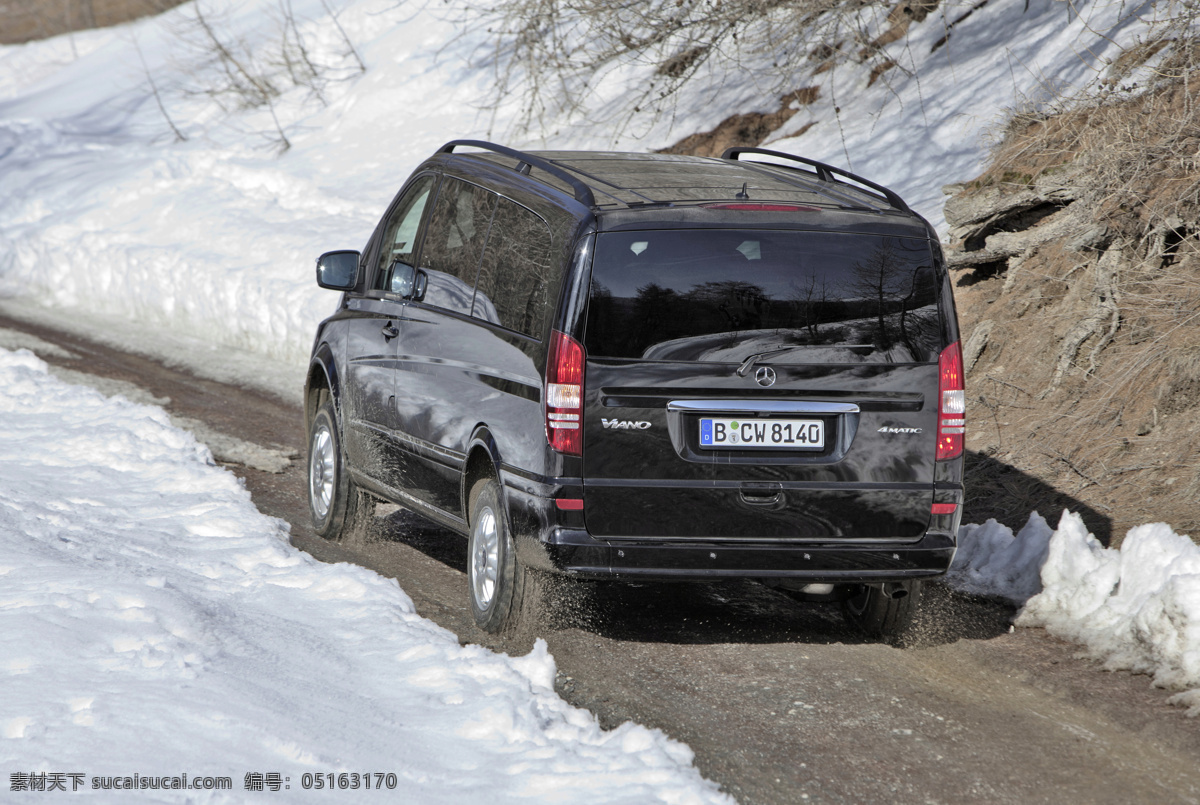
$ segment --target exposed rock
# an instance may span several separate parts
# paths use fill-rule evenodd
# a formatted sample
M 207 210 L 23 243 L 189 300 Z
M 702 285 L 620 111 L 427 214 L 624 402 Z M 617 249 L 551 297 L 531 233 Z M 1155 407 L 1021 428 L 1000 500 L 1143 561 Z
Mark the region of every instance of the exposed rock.
M 952 270 L 961 270 L 985 266 L 994 267 L 1016 256 L 1028 253 L 1049 242 L 1075 237 L 1071 242 L 1078 240 L 1093 244 L 1101 242 L 1103 233 L 1084 232 L 1087 238 L 1077 234 L 1081 228 L 1088 227 L 1084 212 L 1070 206 L 1063 208 L 1051 208 L 1046 215 L 1028 215 L 1036 222 L 1027 229 L 1019 226 L 1020 215 L 1011 215 L 1005 220 L 1012 230 L 993 230 L 988 233 L 986 227 L 979 228 L 963 241 L 954 242 L 946 250 L 947 265 Z
M 995 185 L 974 191 L 963 192 L 948 199 L 945 204 L 944 211 L 945 220 L 953 228 L 963 228 L 987 222 L 1010 211 L 1035 206 L 1043 200 L 1036 191 L 1030 188 L 1017 189 L 1006 185 Z
M 1068 238 L 1087 225 L 1082 211 L 1069 206 L 1052 212 L 1031 228 L 1019 229 L 1012 231 L 998 231 L 986 237 L 984 245 L 985 250 L 1008 255 L 1013 255 L 1028 251 L 1050 241 Z
M 1132 260 L 1125 247 L 1121 246 L 1106 250 L 1094 267 L 1094 283 L 1087 313 L 1075 322 L 1062 339 L 1056 367 L 1050 384 L 1041 395 L 1046 396 L 1059 387 L 1066 373 L 1076 362 L 1076 358 L 1083 343 L 1094 336 L 1096 340 L 1090 354 L 1086 373 L 1090 375 L 1096 370 L 1099 355 L 1113 339 L 1120 324 L 1120 309 L 1118 304 L 1120 275 L 1128 269 Z
M 983 320 L 978 323 L 967 340 L 963 349 L 964 372 L 969 374 L 985 349 L 994 325 L 993 320 Z
M 1064 243 L 1064 248 L 1070 252 L 1103 251 L 1111 241 L 1110 229 L 1105 223 L 1095 223 Z
M 990 250 L 996 254 L 986 259 L 985 263 L 1015 253 L 1012 246 L 1005 245 L 1002 240 L 992 244 L 992 237 L 997 233 L 1009 233 L 1030 230 L 1071 204 L 1079 194 L 1080 167 L 1072 164 L 1036 176 L 1013 176 L 1011 180 L 983 186 L 968 184 L 947 185 L 942 192 L 953 195 L 946 202 L 944 212 L 951 242 L 964 252 Z
M 1044 199 L 1054 201 L 1071 201 L 1077 199 L 1082 193 L 1085 174 L 1085 166 L 1080 162 L 1070 162 L 1051 169 L 1046 170 L 1037 175 L 1033 181 L 1033 187 Z
M 951 271 L 958 270 L 973 269 L 983 266 L 991 266 L 1001 263 L 1006 263 L 1013 254 L 1005 252 L 994 252 L 989 250 L 963 251 L 950 247 L 945 250 L 947 266 Z

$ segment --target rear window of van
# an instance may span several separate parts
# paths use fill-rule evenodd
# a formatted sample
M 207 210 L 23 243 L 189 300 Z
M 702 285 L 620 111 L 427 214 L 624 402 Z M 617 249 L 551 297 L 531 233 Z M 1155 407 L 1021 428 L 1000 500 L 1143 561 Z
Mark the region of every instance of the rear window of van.
M 942 334 L 938 299 L 939 285 L 928 243 L 924 239 L 823 232 L 706 229 L 601 233 L 598 237 L 593 265 L 585 343 L 589 356 L 669 361 L 739 362 L 756 353 L 777 350 L 772 363 L 900 363 L 937 361 Z

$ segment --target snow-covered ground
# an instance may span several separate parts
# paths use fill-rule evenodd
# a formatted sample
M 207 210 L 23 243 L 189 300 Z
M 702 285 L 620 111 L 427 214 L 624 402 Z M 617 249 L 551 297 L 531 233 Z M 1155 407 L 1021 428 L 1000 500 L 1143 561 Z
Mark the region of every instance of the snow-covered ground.
M 552 692 L 553 662 L 541 649 L 521 660 L 458 646 L 452 635 L 421 619 L 396 584 L 357 567 L 320 565 L 288 546 L 284 525 L 258 514 L 237 482 L 159 411 L 56 382 L 30 354 L 2 352 L 0 366 L 0 765 L 40 773 L 232 775 L 239 801 L 245 773 L 281 773 L 295 790 L 304 771 L 389 772 L 423 802 L 516 799 L 709 801 L 722 798 L 693 770 L 687 748 L 633 724 L 607 733 Z M 621 129 L 622 81 L 644 81 L 648 67 L 622 67 L 605 76 L 579 118 L 563 117 L 543 132 L 517 132 L 507 105 L 495 118 L 480 110 L 491 85 L 480 34 L 455 26 L 456 4 L 359 0 L 339 6 L 338 22 L 368 67 L 362 74 L 321 0 L 291 2 L 308 58 L 326 67 L 324 84 L 288 87 L 269 63 L 280 25 L 276 0 L 205 0 L 203 13 L 216 32 L 261 60 L 283 88 L 270 107 L 241 108 L 232 97 L 211 95 L 221 73 L 195 45 L 194 4 L 131 25 L 0 50 L 0 292 L 6 310 L 190 366 L 204 374 L 297 398 L 314 327 L 335 301 L 312 280 L 312 259 L 324 249 L 361 246 L 389 199 L 415 165 L 447 139 L 487 136 L 520 146 L 662 148 L 737 112 L 773 110 L 778 99 L 759 97 L 752 69 L 681 95 L 680 114 Z M 1143 31 L 1127 4 L 1011 0 L 978 7 L 942 48 L 932 46 L 971 6 L 950 2 L 891 47 L 900 65 L 919 68 L 868 88 L 866 68 L 840 67 L 822 100 L 797 116 L 770 146 L 828 160 L 895 187 L 932 221 L 941 225 L 940 185 L 973 177 L 986 157 L 985 131 L 1007 108 L 1088 79 L 1093 68 Z M 1150 673 L 1200 713 L 1200 549 L 1162 524 L 1136 529 L 1118 552 L 1101 548 L 1069 514 L 1055 531 L 1035 517 L 1017 537 L 997 523 L 965 527 L 953 584 L 1024 603 L 1020 620 L 1081 642 L 1109 665 Z M 801 137 L 782 136 L 811 120 L 819 121 Z M 292 146 L 280 154 L 276 120 Z
M 396 582 L 352 564 L 326 565 L 289 546 L 286 523 L 258 513 L 245 489 L 188 433 L 171 426 L 162 410 L 59 381 L 32 352 L 0 350 L 0 608 L 0 763 L 10 792 L 41 775 L 82 773 L 81 789 L 127 777 L 231 777 L 229 792 L 190 792 L 198 802 L 242 802 L 258 779 L 270 774 L 309 801 L 346 802 L 347 786 L 392 788 L 410 802 L 728 802 L 691 764 L 692 751 L 662 734 L 631 723 L 603 732 L 591 714 L 568 705 L 554 693 L 555 665 L 541 641 L 529 656 L 514 658 L 458 643 L 455 635 L 420 617 Z M 179 794 L 147 789 L 145 801 L 180 801 Z M 112 789 L 105 800 L 128 803 L 130 795 Z M 330 773 L 336 788 L 316 791 L 315 773 L 327 787 Z

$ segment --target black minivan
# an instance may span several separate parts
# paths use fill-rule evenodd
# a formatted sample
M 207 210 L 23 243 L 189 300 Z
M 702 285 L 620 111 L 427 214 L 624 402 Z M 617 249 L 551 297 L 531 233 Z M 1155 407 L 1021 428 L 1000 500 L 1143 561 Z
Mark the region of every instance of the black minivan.
M 954 553 L 963 497 L 964 385 L 955 306 L 936 232 L 892 191 L 829 165 L 765 149 L 733 148 L 719 158 L 600 152 L 523 152 L 481 141 L 453 141 L 420 166 L 396 196 L 363 251 L 329 251 L 316 264 L 319 285 L 344 292 L 338 309 L 317 330 L 306 387 L 310 507 L 316 532 L 330 538 L 366 533 L 378 500 L 400 504 L 469 538 L 468 594 L 477 624 L 486 631 L 504 632 L 537 613 L 544 574 L 625 580 L 755 578 L 806 599 L 840 601 L 849 620 L 873 636 L 898 639 L 910 625 L 923 580 L 946 572 Z

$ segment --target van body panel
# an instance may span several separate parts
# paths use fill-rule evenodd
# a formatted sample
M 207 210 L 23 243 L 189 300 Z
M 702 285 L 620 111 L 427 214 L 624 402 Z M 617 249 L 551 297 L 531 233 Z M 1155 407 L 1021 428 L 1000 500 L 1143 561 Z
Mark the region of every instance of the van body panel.
M 599 537 L 620 538 L 689 536 L 718 539 L 783 539 L 912 540 L 927 528 L 933 495 L 934 463 L 932 435 L 936 430 L 937 365 L 823 367 L 803 366 L 773 367 L 778 379 L 769 391 L 738 375 L 733 364 L 632 363 L 594 359 L 588 361 L 584 423 L 584 505 L 588 528 Z M 825 444 L 821 451 L 745 449 L 707 450 L 697 444 L 703 412 L 669 411 L 671 401 L 703 402 L 733 398 L 747 405 L 743 418 L 763 427 L 790 416 L 773 411 L 772 402 L 852 403 L 859 412 L 809 415 L 824 424 Z M 619 423 L 650 423 L 645 427 L 619 427 Z
M 436 177 L 417 232 L 393 224 L 415 190 L 399 194 L 364 250 L 360 287 L 343 295 L 341 309 L 323 324 L 313 348 L 336 355 L 348 471 L 360 486 L 461 532 L 468 528 L 466 468 L 482 454 L 500 482 L 520 560 L 531 567 L 590 577 L 710 578 L 730 575 L 858 582 L 925 577 L 945 572 L 953 555 L 959 514 L 933 515 L 931 503 L 962 503 L 962 458 L 935 462 L 941 350 L 959 337 L 951 286 L 934 232 L 924 220 L 869 189 L 824 179 L 812 172 L 698 157 L 545 151 L 532 154 L 581 178 L 595 197 L 590 207 L 561 176 L 495 152 L 447 153 L 443 149 L 413 174 Z M 554 328 L 583 344 L 582 455 L 558 453 L 547 444 L 545 407 L 548 349 Z M 390 293 L 388 257 L 396 253 L 406 241 L 403 259 L 424 276 L 419 290 Z

